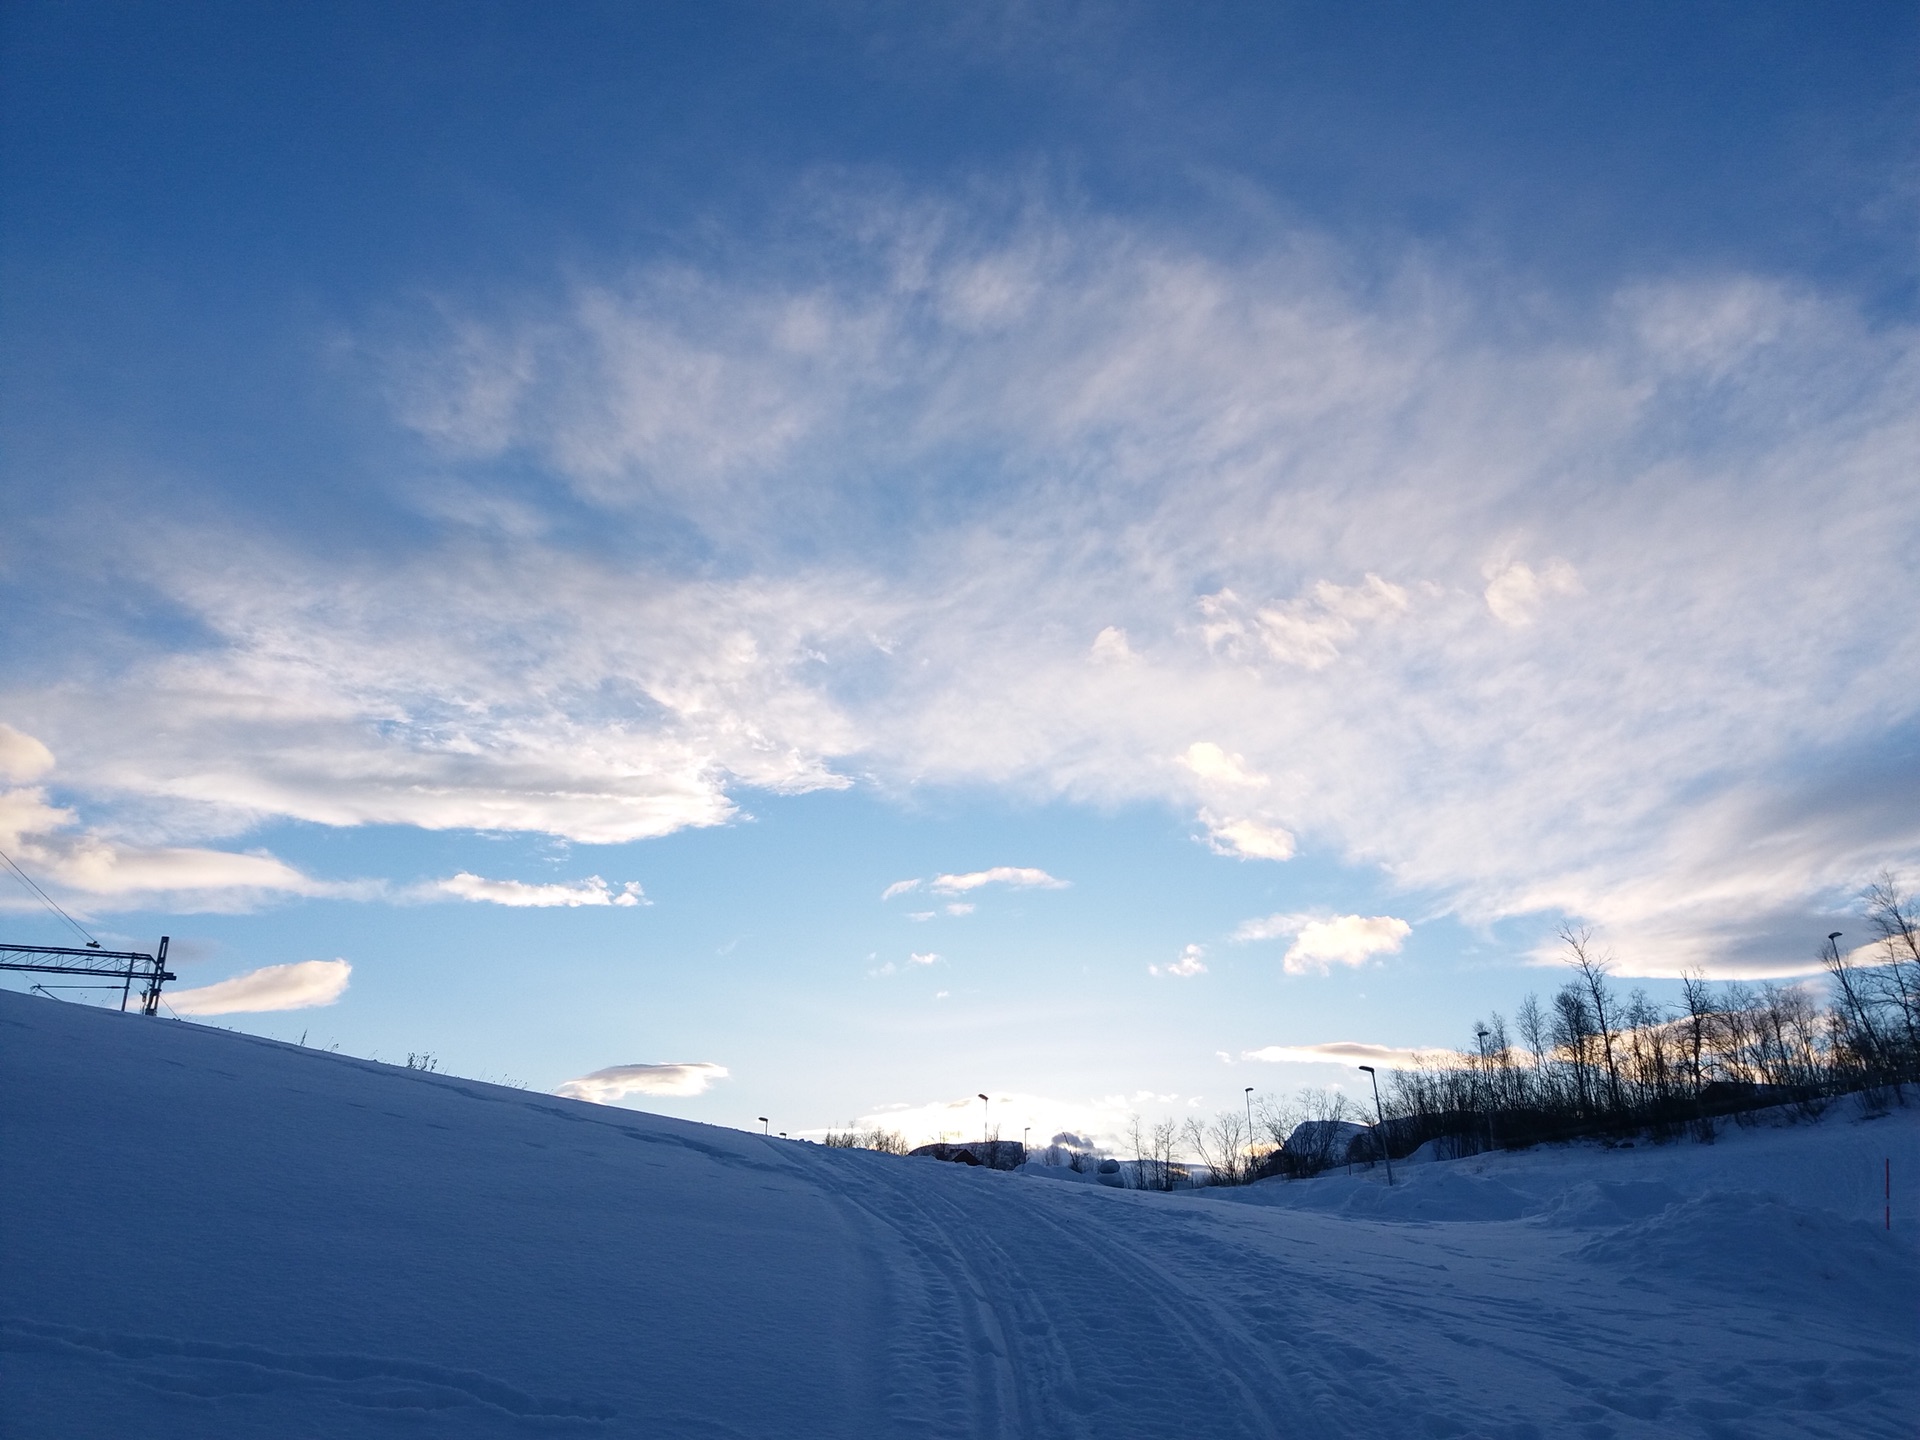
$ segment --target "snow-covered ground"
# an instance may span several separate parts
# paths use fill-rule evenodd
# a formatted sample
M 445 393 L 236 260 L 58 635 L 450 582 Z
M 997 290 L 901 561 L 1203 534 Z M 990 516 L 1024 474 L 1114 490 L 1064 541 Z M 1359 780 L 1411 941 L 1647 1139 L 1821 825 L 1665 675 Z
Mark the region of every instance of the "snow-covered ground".
M 1913 1436 L 1920 1427 L 1919 1111 L 1862 1122 L 1846 1107 L 1819 1125 L 1728 1130 L 1721 1143 L 1609 1151 L 1579 1147 L 1410 1167 L 1390 1192 L 1381 1173 L 1167 1196 L 810 1146 L 293 1048 L 226 1032 L 0 992 L 0 1432 L 14 1440 L 48 1437 L 933 1436 Z M 1880 1228 L 1885 1158 L 1895 1174 L 1894 1233 Z

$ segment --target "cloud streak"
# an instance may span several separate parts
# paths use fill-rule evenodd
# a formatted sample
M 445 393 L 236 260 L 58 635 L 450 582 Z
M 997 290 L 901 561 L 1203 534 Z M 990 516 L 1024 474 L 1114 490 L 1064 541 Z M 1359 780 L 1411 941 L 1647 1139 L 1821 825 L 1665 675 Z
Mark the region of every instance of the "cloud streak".
M 519 908 L 539 908 L 597 906 L 634 907 L 652 904 L 645 897 L 639 882 L 625 882 L 617 891 L 598 875 L 579 882 L 534 883 L 483 878 L 465 871 L 431 886 L 431 892 L 473 901 Z
M 165 992 L 163 999 L 181 1017 L 274 1012 L 325 1006 L 335 1003 L 347 990 L 353 966 L 343 959 L 306 961 L 264 967 L 211 985 Z
M 1371 1065 L 1381 1068 L 1407 1069 L 1429 1064 L 1444 1063 L 1452 1057 L 1445 1051 L 1422 1051 L 1360 1042 L 1341 1041 L 1301 1046 L 1269 1046 L 1241 1052 L 1241 1060 L 1275 1063 L 1331 1064 L 1346 1066 Z
M 600 1104 L 611 1104 L 632 1095 L 660 1098 L 688 1098 L 702 1094 L 716 1082 L 729 1077 L 727 1067 L 708 1062 L 630 1064 L 607 1067 L 562 1083 L 553 1093 L 560 1096 Z
M 998 866 L 986 870 L 961 874 L 940 874 L 932 880 L 929 888 L 938 894 L 949 895 L 966 893 L 991 885 L 1002 885 L 1018 889 L 1032 888 L 1049 889 L 1068 888 L 1069 882 L 1058 879 L 1043 870 L 1029 867 Z

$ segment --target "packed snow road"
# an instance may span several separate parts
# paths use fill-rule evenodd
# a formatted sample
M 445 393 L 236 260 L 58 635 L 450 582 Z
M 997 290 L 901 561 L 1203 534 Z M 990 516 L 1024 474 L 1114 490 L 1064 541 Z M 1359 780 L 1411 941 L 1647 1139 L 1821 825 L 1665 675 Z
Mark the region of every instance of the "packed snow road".
M 878 1437 L 895 1436 L 1913 1436 L 1920 1402 L 1911 1180 L 1920 1161 L 1915 1113 L 1731 1135 L 1721 1144 L 1615 1154 L 1576 1149 L 1415 1168 L 1389 1193 L 1376 1175 L 1169 1197 L 810 1146 L 323 1054 L 215 1030 L 0 993 L 0 1432 L 9 1437 L 440 1436 Z M 1880 1226 L 1883 1158 L 1903 1177 L 1891 1235 Z

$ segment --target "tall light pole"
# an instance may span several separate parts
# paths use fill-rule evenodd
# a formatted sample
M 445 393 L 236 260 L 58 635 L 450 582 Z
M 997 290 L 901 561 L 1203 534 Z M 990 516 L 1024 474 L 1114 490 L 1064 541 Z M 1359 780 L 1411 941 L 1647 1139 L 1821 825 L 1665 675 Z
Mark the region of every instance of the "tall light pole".
M 763 1136 L 768 1136 L 770 1139 L 770 1127 L 768 1117 L 764 1116 L 758 1117 L 763 1125 Z
M 983 1103 L 983 1146 L 988 1143 L 990 1103 L 987 1094 L 978 1094 Z
M 1244 1089 L 1246 1105 L 1248 1127 L 1245 1145 L 1246 1161 L 1249 1181 L 1251 1180 L 1253 1165 L 1252 1159 L 1254 1140 L 1253 1123 L 1251 1119 L 1251 1097 L 1254 1087 L 1249 1086 Z
M 1837 941 L 1844 932 L 1831 932 L 1827 938 L 1829 948 L 1831 952 L 1833 961 L 1837 966 L 1839 959 Z
M 1376 1128 L 1376 1142 L 1386 1166 L 1389 1186 L 1393 1184 L 1390 1156 L 1387 1151 L 1384 1138 L 1384 1116 L 1378 1092 L 1377 1074 L 1372 1066 L 1361 1065 L 1359 1069 L 1369 1074 L 1372 1080 L 1378 1124 Z

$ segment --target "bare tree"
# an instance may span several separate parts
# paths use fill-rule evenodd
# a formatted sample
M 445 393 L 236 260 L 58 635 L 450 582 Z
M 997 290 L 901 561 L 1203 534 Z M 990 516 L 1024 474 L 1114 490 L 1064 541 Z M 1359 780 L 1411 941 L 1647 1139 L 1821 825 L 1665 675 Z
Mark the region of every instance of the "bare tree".
M 1195 1155 L 1207 1171 L 1209 1184 L 1233 1186 L 1245 1183 L 1251 1176 L 1250 1137 L 1244 1116 L 1230 1111 L 1222 1111 L 1208 1124 L 1196 1118 L 1186 1120 L 1183 1131 L 1187 1151 Z
M 1905 894 L 1891 870 L 1884 871 L 1864 894 L 1868 921 L 1878 936 L 1883 961 L 1882 974 L 1877 990 L 1896 1012 L 1898 1028 L 1903 1035 L 1909 1067 L 1920 1060 L 1920 902 Z
M 1591 1005 L 1597 1033 L 1601 1042 L 1608 1084 L 1609 1105 L 1615 1112 L 1624 1111 L 1615 1047 L 1617 1028 L 1613 996 L 1606 982 L 1611 959 L 1593 952 L 1590 931 L 1563 924 L 1558 934 L 1569 951 L 1569 962 L 1579 975 Z

